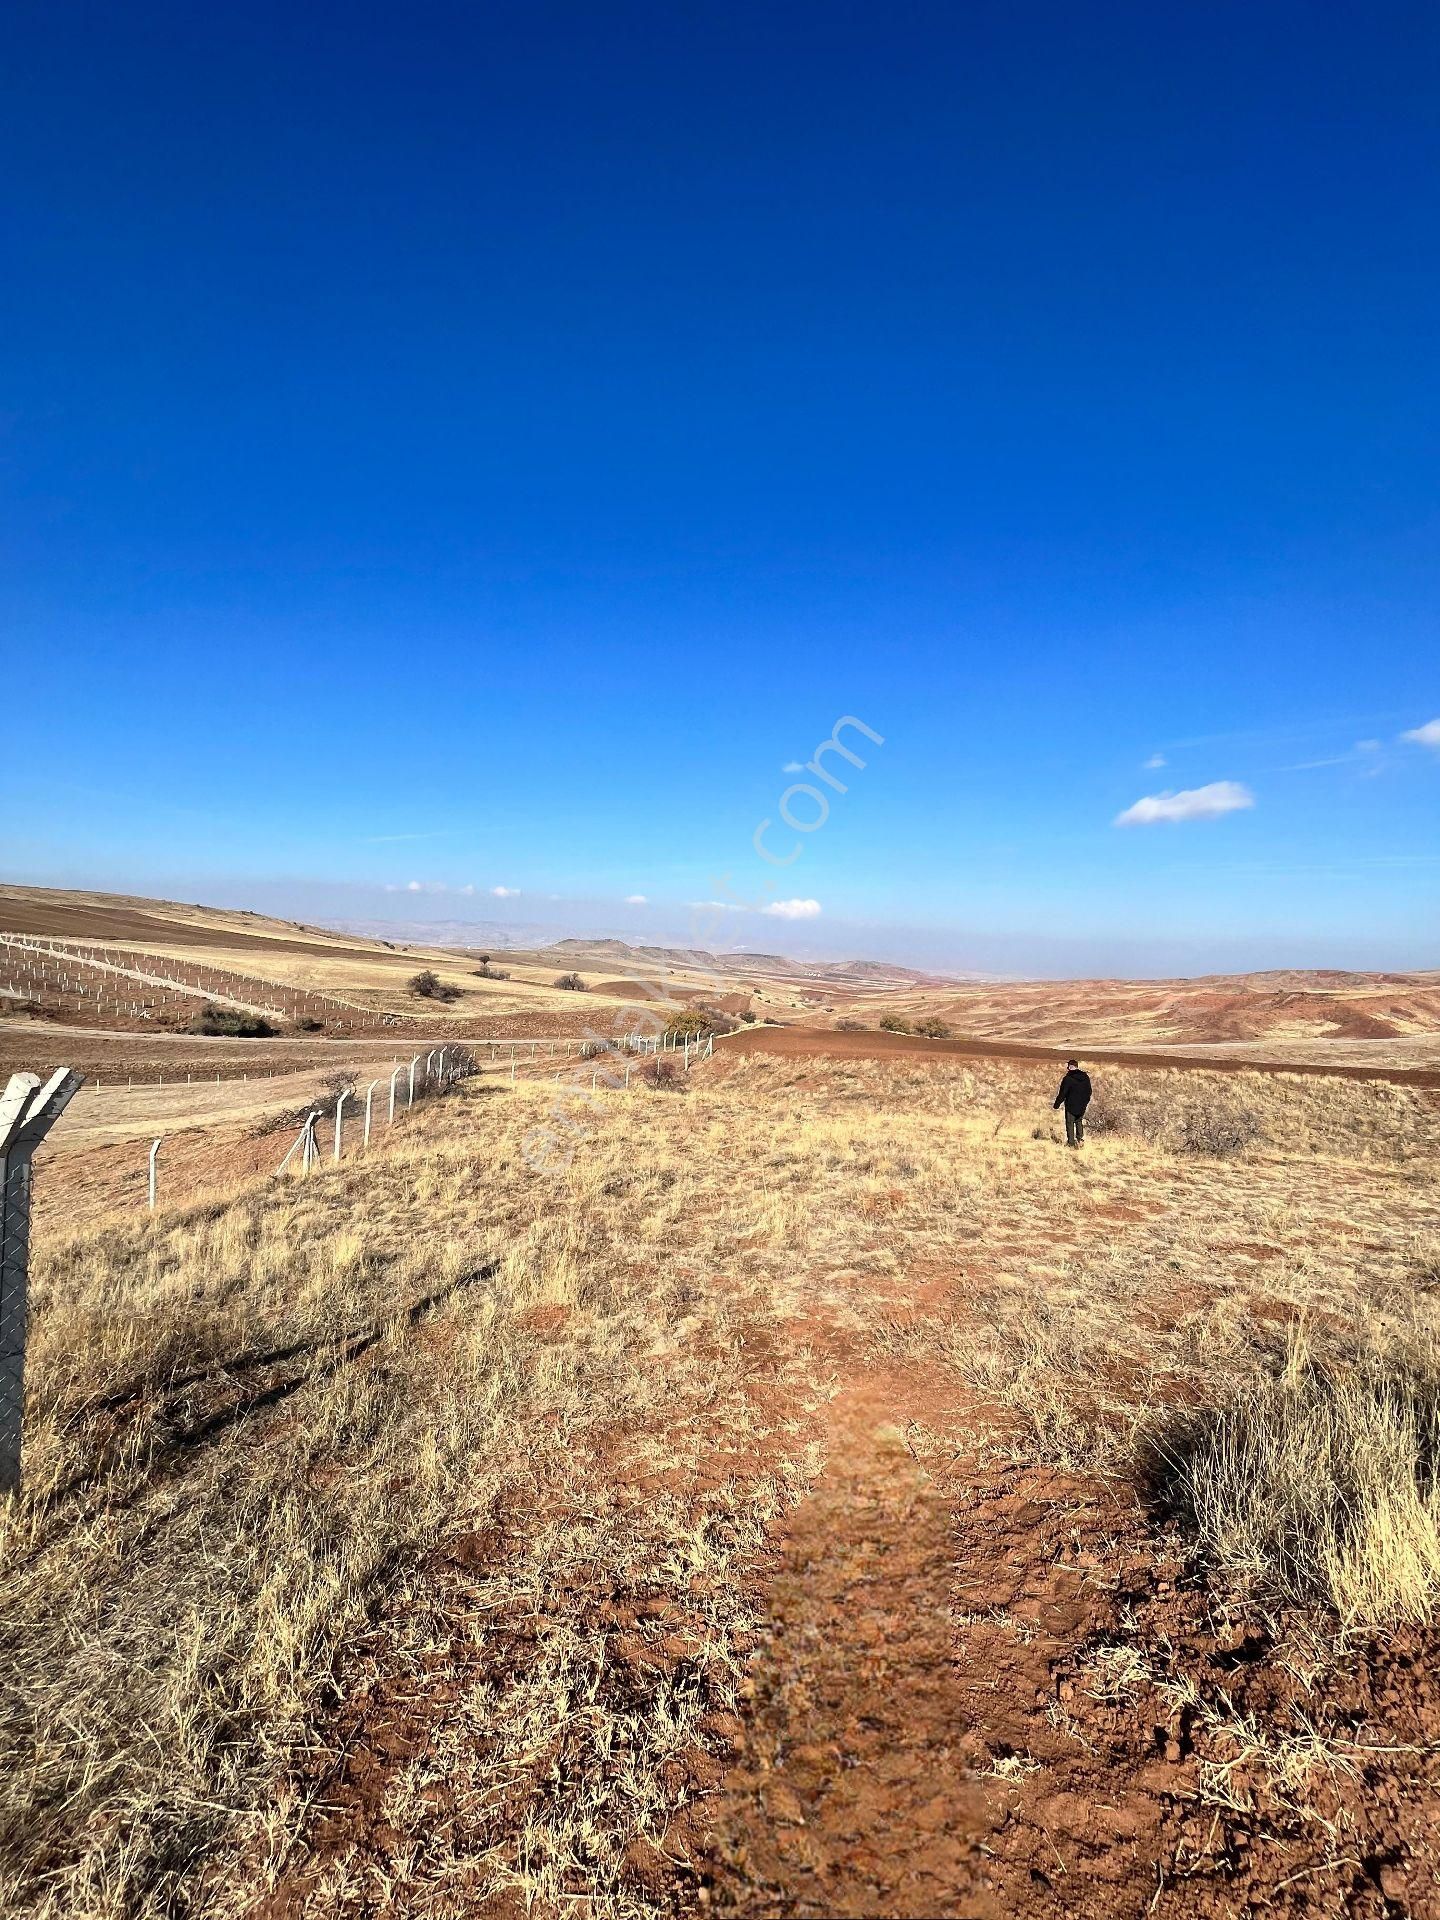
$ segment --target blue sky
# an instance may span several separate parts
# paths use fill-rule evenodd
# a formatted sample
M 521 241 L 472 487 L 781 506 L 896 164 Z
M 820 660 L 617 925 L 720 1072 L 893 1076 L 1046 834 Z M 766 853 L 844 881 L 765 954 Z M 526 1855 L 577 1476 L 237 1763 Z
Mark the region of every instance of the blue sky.
M 1439 14 L 1413 7 L 940 5 L 83 7 L 52 0 L 12 12 L 0 128 L 7 209 L 0 343 L 0 605 L 6 713 L 35 770 L 7 781 L 3 873 L 345 918 L 469 919 L 1042 973 L 1195 971 L 1264 964 L 1434 965 L 1440 890 L 1440 718 Z M 751 836 L 843 714 L 878 734 L 783 870 L 756 859 Z M 790 911 L 702 911 L 728 877 L 739 899 Z

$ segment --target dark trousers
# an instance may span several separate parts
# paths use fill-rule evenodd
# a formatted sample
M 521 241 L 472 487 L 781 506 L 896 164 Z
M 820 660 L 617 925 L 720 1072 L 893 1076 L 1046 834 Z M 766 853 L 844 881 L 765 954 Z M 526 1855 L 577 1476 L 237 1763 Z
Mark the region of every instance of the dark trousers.
M 1065 1110 L 1066 1136 L 1067 1146 L 1078 1147 L 1084 1144 L 1084 1113 L 1073 1113 L 1067 1106 Z

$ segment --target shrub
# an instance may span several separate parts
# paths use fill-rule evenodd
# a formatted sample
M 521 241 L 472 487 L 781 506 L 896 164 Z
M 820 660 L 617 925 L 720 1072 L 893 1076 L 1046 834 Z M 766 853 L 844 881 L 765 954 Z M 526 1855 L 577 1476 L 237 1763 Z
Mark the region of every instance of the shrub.
M 324 1023 L 319 1019 L 310 1015 L 300 1015 L 293 1020 L 293 1027 L 297 1032 L 312 1033 L 323 1031 Z
M 277 1031 L 276 1027 L 264 1016 L 238 1009 L 222 1008 L 207 1002 L 200 1009 L 189 1024 L 189 1032 L 208 1037 L 272 1037 Z
M 587 1039 L 581 1045 L 579 1051 L 579 1059 L 587 1061 L 603 1057 L 613 1050 L 603 1040 Z
M 409 991 L 416 996 L 444 1003 L 452 1002 L 461 996 L 461 989 L 442 980 L 433 970 L 425 969 L 413 976 L 409 983 Z
M 747 1008 L 741 1011 L 740 1017 L 741 1021 L 747 1024 L 755 1023 L 757 1016 L 753 1009 Z
M 1204 1157 L 1227 1158 L 1239 1153 L 1261 1134 L 1259 1118 L 1248 1109 L 1193 1100 L 1172 1108 L 1168 1130 L 1168 1143 L 1178 1152 Z
M 664 1030 L 666 1038 L 682 1041 L 704 1036 L 715 1030 L 711 1023 L 713 1017 L 709 1010 L 697 1006 L 683 1009 L 672 1014 L 667 1020 Z
M 1372 1345 L 1347 1355 L 1312 1352 L 1303 1332 L 1292 1332 L 1280 1365 L 1243 1382 L 1211 1407 L 1186 1412 L 1156 1446 L 1159 1476 L 1168 1504 L 1193 1527 L 1206 1557 L 1259 1594 L 1280 1601 L 1321 1602 L 1349 1625 L 1426 1620 L 1440 1595 L 1440 1359 L 1433 1335 L 1413 1335 L 1387 1347 Z
M 1123 1097 L 1103 1088 L 1096 1090 L 1086 1114 L 1087 1127 L 1094 1133 L 1127 1133 L 1170 1152 L 1198 1157 L 1231 1158 L 1262 1137 L 1263 1131 L 1259 1117 L 1250 1107 L 1216 1090 L 1207 1097 L 1188 1092 L 1177 1095 L 1151 1092 Z
M 472 970 L 474 977 L 491 980 L 504 981 L 511 977 L 508 971 L 495 968 L 486 959 L 476 968 Z
M 910 1022 L 902 1016 L 895 1014 L 886 1014 L 879 1020 L 879 1026 L 882 1031 L 900 1034 L 908 1034 L 914 1031 Z
M 838 1020 L 836 1024 L 838 1030 L 842 1031 L 857 1032 L 868 1031 L 866 1023 L 858 1019 L 850 1017 L 846 1017 Z
M 928 1016 L 915 1023 L 914 1032 L 925 1037 L 940 1038 L 950 1037 L 952 1030 L 949 1024 L 937 1016 Z
M 662 1055 L 653 1057 L 638 1069 L 637 1079 L 654 1091 L 683 1091 L 685 1084 L 685 1076 L 680 1065 L 672 1059 Z
M 556 977 L 553 983 L 556 988 L 569 991 L 587 991 L 584 980 L 576 973 L 570 972 Z

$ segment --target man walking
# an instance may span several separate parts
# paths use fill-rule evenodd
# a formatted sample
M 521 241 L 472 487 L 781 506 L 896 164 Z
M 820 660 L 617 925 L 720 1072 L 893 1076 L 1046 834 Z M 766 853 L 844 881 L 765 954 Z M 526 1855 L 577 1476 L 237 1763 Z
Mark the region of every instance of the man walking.
M 1090 1076 L 1080 1069 L 1076 1060 L 1072 1059 L 1067 1062 L 1067 1070 L 1062 1079 L 1052 1110 L 1059 1109 L 1063 1104 L 1065 1111 L 1066 1139 L 1068 1147 L 1077 1148 L 1084 1145 L 1084 1116 L 1092 1095 Z

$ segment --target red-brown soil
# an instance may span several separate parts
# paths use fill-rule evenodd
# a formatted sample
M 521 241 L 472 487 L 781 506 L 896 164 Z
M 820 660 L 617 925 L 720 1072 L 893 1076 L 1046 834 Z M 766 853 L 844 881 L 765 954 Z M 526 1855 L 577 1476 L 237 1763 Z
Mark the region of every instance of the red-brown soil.
M 728 1052 L 880 1060 L 908 1054 L 1047 1062 L 1062 1068 L 1065 1054 L 1061 1048 L 986 1038 L 930 1039 L 919 1035 L 788 1026 L 753 1026 L 719 1038 L 716 1046 Z M 1440 1088 L 1440 1068 L 1269 1060 L 1108 1048 L 1083 1049 L 1084 1063 L 1134 1067 L 1245 1072 L 1276 1072 L 1343 1077 Z
M 1316 1692 L 1280 1662 L 1261 1622 L 1221 1605 L 1148 1528 L 1131 1496 L 1073 1475 L 986 1457 L 977 1432 L 947 1447 L 931 1423 L 954 1421 L 955 1395 L 921 1373 L 889 1372 L 854 1376 L 831 1406 L 828 1465 L 781 1539 L 749 1698 L 726 1777 L 702 1814 L 698 1852 L 685 1821 L 686 1882 L 710 1910 L 748 1916 L 1023 1916 L 1023 1920 L 1135 1920 L 1152 1913 L 1219 1919 L 1247 1911 L 1435 1920 L 1440 1884 L 1432 1826 L 1440 1783 L 1440 1684 L 1433 1676 L 1434 1636 L 1411 1631 L 1356 1657 Z M 1288 1795 L 1246 1740 L 1250 1714 L 1271 1737 L 1321 1735 L 1324 1753 Z M 1229 1699 L 1228 1726 L 1208 1725 L 1183 1688 L 1188 1681 L 1209 1701 Z M 1125 1679 L 1132 1652 L 1181 1693 Z

